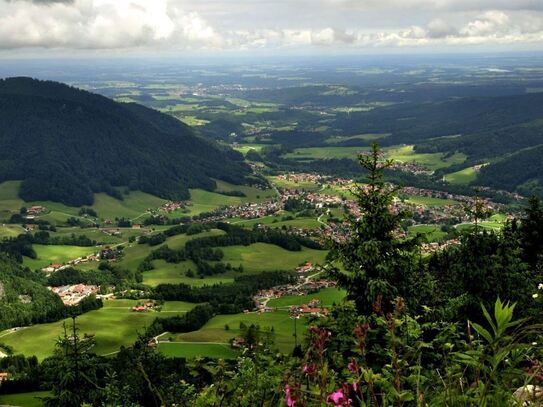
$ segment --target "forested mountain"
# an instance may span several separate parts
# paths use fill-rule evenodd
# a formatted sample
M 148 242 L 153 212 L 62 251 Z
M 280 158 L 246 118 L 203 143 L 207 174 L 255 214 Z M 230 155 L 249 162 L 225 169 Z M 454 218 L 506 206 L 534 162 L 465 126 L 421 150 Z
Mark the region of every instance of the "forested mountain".
M 53 321 L 58 319 L 64 315 L 65 308 L 59 297 L 50 291 L 43 285 L 39 281 L 39 276 L 27 269 L 26 270 L 16 263 L 3 255 L 0 255 L 0 330 L 16 326 L 24 326 L 32 324 Z
M 188 188 L 194 187 L 208 189 L 215 188 L 214 178 L 238 184 L 243 182 L 248 170 L 239 154 L 222 148 L 195 135 L 190 128 L 173 118 L 139 105 L 117 103 L 107 98 L 58 83 L 24 78 L 13 78 L 0 81 L 0 182 L 7 180 L 23 180 L 20 195 L 25 200 L 52 200 L 75 206 L 93 203 L 93 192 L 115 193 L 114 186 L 125 186 L 170 199 L 188 198 Z

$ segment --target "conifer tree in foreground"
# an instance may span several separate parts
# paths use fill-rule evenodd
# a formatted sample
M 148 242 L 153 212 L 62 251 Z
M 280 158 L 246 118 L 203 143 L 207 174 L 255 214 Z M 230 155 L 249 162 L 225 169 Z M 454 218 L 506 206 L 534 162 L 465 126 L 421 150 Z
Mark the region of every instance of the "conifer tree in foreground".
M 397 188 L 385 183 L 384 170 L 392 166 L 392 161 L 384 159 L 378 145 L 373 143 L 371 153 L 359 155 L 359 163 L 367 172 L 367 184 L 354 186 L 353 192 L 361 212 L 361 217 L 348 216 L 350 234 L 345 241 L 339 240 L 331 240 L 330 263 L 334 265 L 330 271 L 331 275 L 348 293 L 348 298 L 355 302 L 357 310 L 360 314 L 369 315 L 377 308 L 385 313 L 391 310 L 393 300 L 399 296 L 410 300 L 412 306 L 420 296 L 416 282 L 419 275 L 418 251 L 419 247 L 418 238 L 398 238 L 397 234 L 403 221 L 408 214 L 404 211 L 393 211 L 392 206 Z

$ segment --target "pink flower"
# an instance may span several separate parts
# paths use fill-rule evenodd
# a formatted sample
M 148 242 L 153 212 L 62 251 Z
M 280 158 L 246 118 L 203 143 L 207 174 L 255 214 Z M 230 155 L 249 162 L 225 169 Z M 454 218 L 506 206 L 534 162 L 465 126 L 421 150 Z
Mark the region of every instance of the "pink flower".
M 288 407 L 294 407 L 295 405 L 295 398 L 292 396 L 290 387 L 287 383 L 285 386 L 285 402 Z
M 352 400 L 347 398 L 344 393 L 342 389 L 337 389 L 336 391 L 328 396 L 327 401 L 334 404 L 334 406 L 349 406 L 352 402 Z
M 358 387 L 358 382 L 353 382 L 352 384 L 352 388 L 355 393 L 358 392 L 359 386 Z
M 306 375 L 311 375 L 315 373 L 316 369 L 316 368 L 315 364 L 308 364 L 306 363 L 303 367 L 302 372 Z
M 354 359 L 352 359 L 350 363 L 348 365 L 348 370 L 355 374 L 358 373 L 358 365 L 356 360 Z

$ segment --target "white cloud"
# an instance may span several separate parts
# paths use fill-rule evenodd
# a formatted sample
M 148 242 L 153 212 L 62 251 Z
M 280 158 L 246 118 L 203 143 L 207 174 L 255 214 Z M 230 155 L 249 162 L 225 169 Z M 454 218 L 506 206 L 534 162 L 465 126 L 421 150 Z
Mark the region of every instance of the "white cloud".
M 230 0 L 91 0 L 0 0 L 0 48 L 121 49 L 144 50 L 294 48 L 315 47 L 319 48 L 412 47 L 484 44 L 493 45 L 530 44 L 540 48 L 543 41 L 543 12 L 538 11 L 543 5 L 542 0 L 363 0 Z M 300 13 L 293 12 L 297 3 Z M 396 26 L 390 26 L 390 21 L 395 21 Z M 376 18 L 375 10 L 382 13 Z

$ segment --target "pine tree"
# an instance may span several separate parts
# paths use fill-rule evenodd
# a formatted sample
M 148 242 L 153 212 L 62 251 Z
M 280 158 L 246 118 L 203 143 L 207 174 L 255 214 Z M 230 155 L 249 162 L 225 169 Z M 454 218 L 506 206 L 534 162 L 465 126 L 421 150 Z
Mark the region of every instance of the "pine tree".
M 332 239 L 329 260 L 330 273 L 340 286 L 347 290 L 349 299 L 354 300 L 359 314 L 370 315 L 373 311 L 388 312 L 392 309 L 392 302 L 398 296 L 409 299 L 412 306 L 416 304 L 421 292 L 421 287 L 415 284 L 419 270 L 418 255 L 419 243 L 417 238 L 398 238 L 397 234 L 403 221 L 407 215 L 407 211 L 391 211 L 397 189 L 385 183 L 384 170 L 392 166 L 392 161 L 383 159 L 378 145 L 374 143 L 370 155 L 359 155 L 359 163 L 368 172 L 366 185 L 356 185 L 353 191 L 362 215 L 358 218 L 352 215 L 348 215 L 350 234 L 345 241 L 338 239 Z M 334 266 L 341 263 L 341 269 Z

